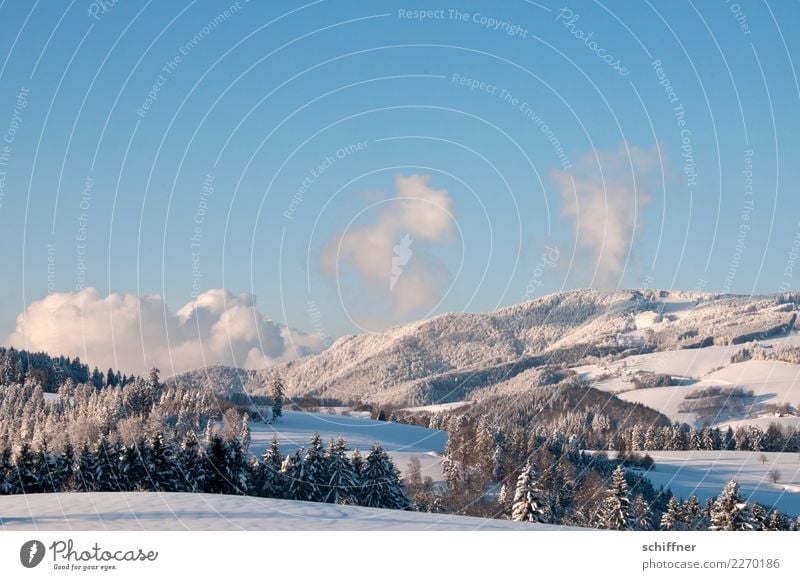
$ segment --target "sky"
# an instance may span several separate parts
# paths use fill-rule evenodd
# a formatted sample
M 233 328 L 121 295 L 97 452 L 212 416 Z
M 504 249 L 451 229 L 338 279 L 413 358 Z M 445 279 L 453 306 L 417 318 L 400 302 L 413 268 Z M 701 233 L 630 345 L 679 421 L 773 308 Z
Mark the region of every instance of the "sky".
M 0 338 L 6 345 L 78 356 L 90 363 L 138 372 L 158 364 L 166 374 L 213 363 L 258 368 L 321 350 L 342 335 L 380 330 L 445 312 L 486 311 L 574 288 L 653 288 L 746 294 L 791 291 L 800 288 L 800 197 L 797 192 L 800 139 L 800 87 L 795 66 L 800 4 L 779 2 L 443 2 L 93 2 L 4 2 L 0 6 L 0 255 L 5 268 L 0 304 Z

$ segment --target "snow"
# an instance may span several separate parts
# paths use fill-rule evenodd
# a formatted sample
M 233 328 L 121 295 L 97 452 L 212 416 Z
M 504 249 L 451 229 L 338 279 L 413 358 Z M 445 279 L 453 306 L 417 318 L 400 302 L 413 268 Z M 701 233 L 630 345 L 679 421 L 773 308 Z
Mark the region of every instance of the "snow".
M 445 403 L 426 405 L 422 406 L 408 407 L 401 410 L 404 411 L 414 413 L 420 412 L 423 413 L 436 413 L 448 411 L 453 411 L 457 409 L 461 409 L 470 405 L 473 404 L 473 401 L 458 401 L 460 402 Z
M 116 492 L 112 493 L 64 493 L 0 496 L 0 531 L 43 530 L 53 531 L 100 530 L 254 530 L 293 531 L 300 530 L 323 531 L 346 530 L 374 531 L 381 530 L 403 531 L 420 530 L 542 530 L 555 531 L 568 528 L 556 526 L 439 514 L 387 510 L 350 506 L 226 495 L 179 493 Z
M 655 462 L 655 469 L 647 472 L 647 476 L 657 488 L 660 484 L 670 488 L 675 495 L 684 499 L 691 495 L 697 495 L 700 501 L 719 494 L 729 480 L 734 479 L 739 483 L 743 496 L 750 502 L 757 500 L 764 505 L 772 505 L 785 512 L 797 516 L 800 512 L 800 457 L 793 453 L 768 453 L 744 451 L 647 451 Z M 780 472 L 779 483 L 771 483 L 769 473 L 774 468 Z M 762 464 L 762 457 L 766 457 L 766 462 Z
M 343 437 L 349 449 L 357 449 L 366 452 L 378 441 L 389 454 L 401 472 L 406 468 L 411 458 L 415 456 L 419 458 L 423 477 L 430 476 L 436 481 L 441 481 L 441 457 L 447 438 L 447 432 L 398 423 L 379 421 L 358 417 L 283 410 L 283 417 L 273 424 L 251 422 L 251 440 L 250 451 L 260 456 L 269 445 L 274 434 L 278 439 L 282 453 L 286 454 L 301 446 L 306 446 L 314 433 L 318 433 L 327 444 L 332 438 Z

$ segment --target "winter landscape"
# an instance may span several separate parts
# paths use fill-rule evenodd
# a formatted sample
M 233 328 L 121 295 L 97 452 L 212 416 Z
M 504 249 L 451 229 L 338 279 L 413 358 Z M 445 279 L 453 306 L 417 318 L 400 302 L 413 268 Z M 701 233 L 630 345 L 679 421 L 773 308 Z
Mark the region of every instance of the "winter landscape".
M 53 3 L 0 0 L 0 538 L 24 539 L 19 565 L 34 567 L 35 532 L 125 531 L 529 531 L 567 546 L 547 564 L 567 568 L 574 533 L 638 543 L 640 537 L 722 539 L 726 532 L 770 531 L 783 540 L 800 529 L 800 151 L 798 50 L 800 3 L 539 1 L 471 2 L 305 0 L 196 2 L 90 0 Z M 233 571 L 253 551 L 219 541 Z M 447 566 L 452 545 L 418 539 L 440 549 L 428 559 Z M 269 543 L 287 567 L 294 561 L 283 545 Z
M 698 293 L 635 290 L 563 292 L 486 314 L 448 314 L 368 336 L 343 337 L 319 354 L 257 372 L 216 366 L 162 379 L 154 368 L 146 378 L 89 368 L 76 360 L 10 349 L 2 350 L 0 519 L 7 530 L 43 525 L 60 529 L 134 528 L 151 529 L 280 529 L 294 526 L 309 529 L 519 529 L 518 522 L 555 527 L 656 530 L 796 529 L 800 512 L 800 335 L 795 328 L 800 295 L 788 294 L 749 298 Z M 250 520 L 243 514 L 262 509 L 271 515 Z

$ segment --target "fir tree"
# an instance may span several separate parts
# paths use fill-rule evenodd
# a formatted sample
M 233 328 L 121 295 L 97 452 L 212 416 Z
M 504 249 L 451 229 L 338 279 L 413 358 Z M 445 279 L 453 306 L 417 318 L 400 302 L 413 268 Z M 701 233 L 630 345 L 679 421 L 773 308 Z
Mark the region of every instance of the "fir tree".
M 280 452 L 277 437 L 278 436 L 274 435 L 269 447 L 262 456 L 259 468 L 259 481 L 256 493 L 262 497 L 277 498 L 283 498 L 286 492 L 286 488 L 284 476 L 281 471 L 281 466 L 284 459 Z
M 326 503 L 345 504 L 357 504 L 357 492 L 360 482 L 347 455 L 347 449 L 343 438 L 330 443 L 327 454 L 327 463 L 329 478 L 325 491 L 325 495 L 323 499 Z
M 750 513 L 751 522 L 755 531 L 764 531 L 768 530 L 767 513 L 757 500 L 751 508 Z
M 281 466 L 281 472 L 286 483 L 286 488 L 285 495 L 286 499 L 299 500 L 308 500 L 308 490 L 306 486 L 306 477 L 304 473 L 305 468 L 303 454 L 305 450 L 301 447 L 285 457 Z
M 666 511 L 662 514 L 660 529 L 664 531 L 679 531 L 687 529 L 685 522 L 685 515 L 680 505 L 673 495 L 668 502 Z
M 18 479 L 18 484 L 22 493 L 37 493 L 41 491 L 40 476 L 37 469 L 37 460 L 36 453 L 31 449 L 30 445 L 27 441 L 23 441 L 15 455 L 14 461 L 16 468 L 16 475 Z
M 16 469 L 13 462 L 11 448 L 5 447 L 0 455 L 0 495 L 9 495 L 19 493 L 18 477 L 16 473 Z
M 388 455 L 379 444 L 375 443 L 367 457 L 362 477 L 362 491 L 359 498 L 359 504 L 368 507 L 375 507 L 391 509 L 410 509 L 410 500 L 401 486 L 398 470 Z
M 276 375 L 271 379 L 270 390 L 272 402 L 272 412 L 273 420 L 276 420 L 282 416 L 282 411 L 284 399 L 284 392 L 285 390 L 283 381 L 280 376 Z
M 354 473 L 357 478 L 360 479 L 362 478 L 364 469 L 364 461 L 360 451 L 357 447 L 352 454 L 351 461 Z
M 77 491 L 86 492 L 96 491 L 97 457 L 87 442 L 83 445 L 78 459 L 75 477 Z
M 640 494 L 635 497 L 632 508 L 633 522 L 633 529 L 641 531 L 648 531 L 653 530 L 652 514 L 649 505 L 642 495 Z
M 205 488 L 205 481 L 207 476 L 205 468 L 205 463 L 202 461 L 200 444 L 194 431 L 190 429 L 184 436 L 176 461 L 178 473 L 181 479 L 179 487 L 181 491 L 194 492 L 202 492 Z
M 517 481 L 511 515 L 511 519 L 515 521 L 540 522 L 544 522 L 544 513 L 543 504 L 537 484 L 537 479 L 534 465 L 530 460 L 523 468 Z
M 630 503 L 628 496 L 628 487 L 625 478 L 625 472 L 622 466 L 618 466 L 615 470 L 612 475 L 610 488 L 606 492 L 606 497 L 603 502 L 600 513 L 600 527 L 613 530 L 630 530 L 632 517 Z
M 320 434 L 316 433 L 312 437 L 310 445 L 304 457 L 303 486 L 305 488 L 304 495 L 306 500 L 311 501 L 323 501 L 329 492 L 328 485 L 331 477 L 329 471 L 327 458 Z
M 713 504 L 710 515 L 710 529 L 716 531 L 720 530 L 725 531 L 740 531 L 754 529 L 749 517 L 747 504 L 741 497 L 738 484 L 732 479 L 726 486 L 721 494 Z
M 692 531 L 706 529 L 708 526 L 708 522 L 700 506 L 697 496 L 692 495 L 684 503 L 682 507 L 684 518 L 685 529 Z
M 769 515 L 768 524 L 768 530 L 773 531 L 782 531 L 787 530 L 788 526 L 786 521 L 781 512 L 776 509 L 772 509 Z

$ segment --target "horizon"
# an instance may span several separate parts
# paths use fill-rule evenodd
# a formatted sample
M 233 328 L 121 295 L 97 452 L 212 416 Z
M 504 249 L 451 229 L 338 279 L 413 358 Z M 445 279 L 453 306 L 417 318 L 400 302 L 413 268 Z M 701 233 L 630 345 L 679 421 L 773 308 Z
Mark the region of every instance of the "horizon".
M 218 364 L 260 369 L 321 351 L 339 337 L 382 330 L 448 313 L 493 311 L 564 290 L 645 288 L 751 296 L 798 290 L 795 267 L 800 248 L 800 200 L 793 192 L 800 177 L 798 117 L 797 42 L 782 29 L 800 16 L 799 6 L 703 5 L 662 2 L 618 8 L 586 3 L 471 4 L 461 9 L 414 1 L 398 6 L 292 1 L 277 6 L 242 2 L 158 9 L 117 2 L 98 9 L 41 10 L 18 2 L 0 7 L 6 26 L 20 32 L 0 40 L 0 245 L 8 279 L 0 307 L 0 344 L 142 369 Z

